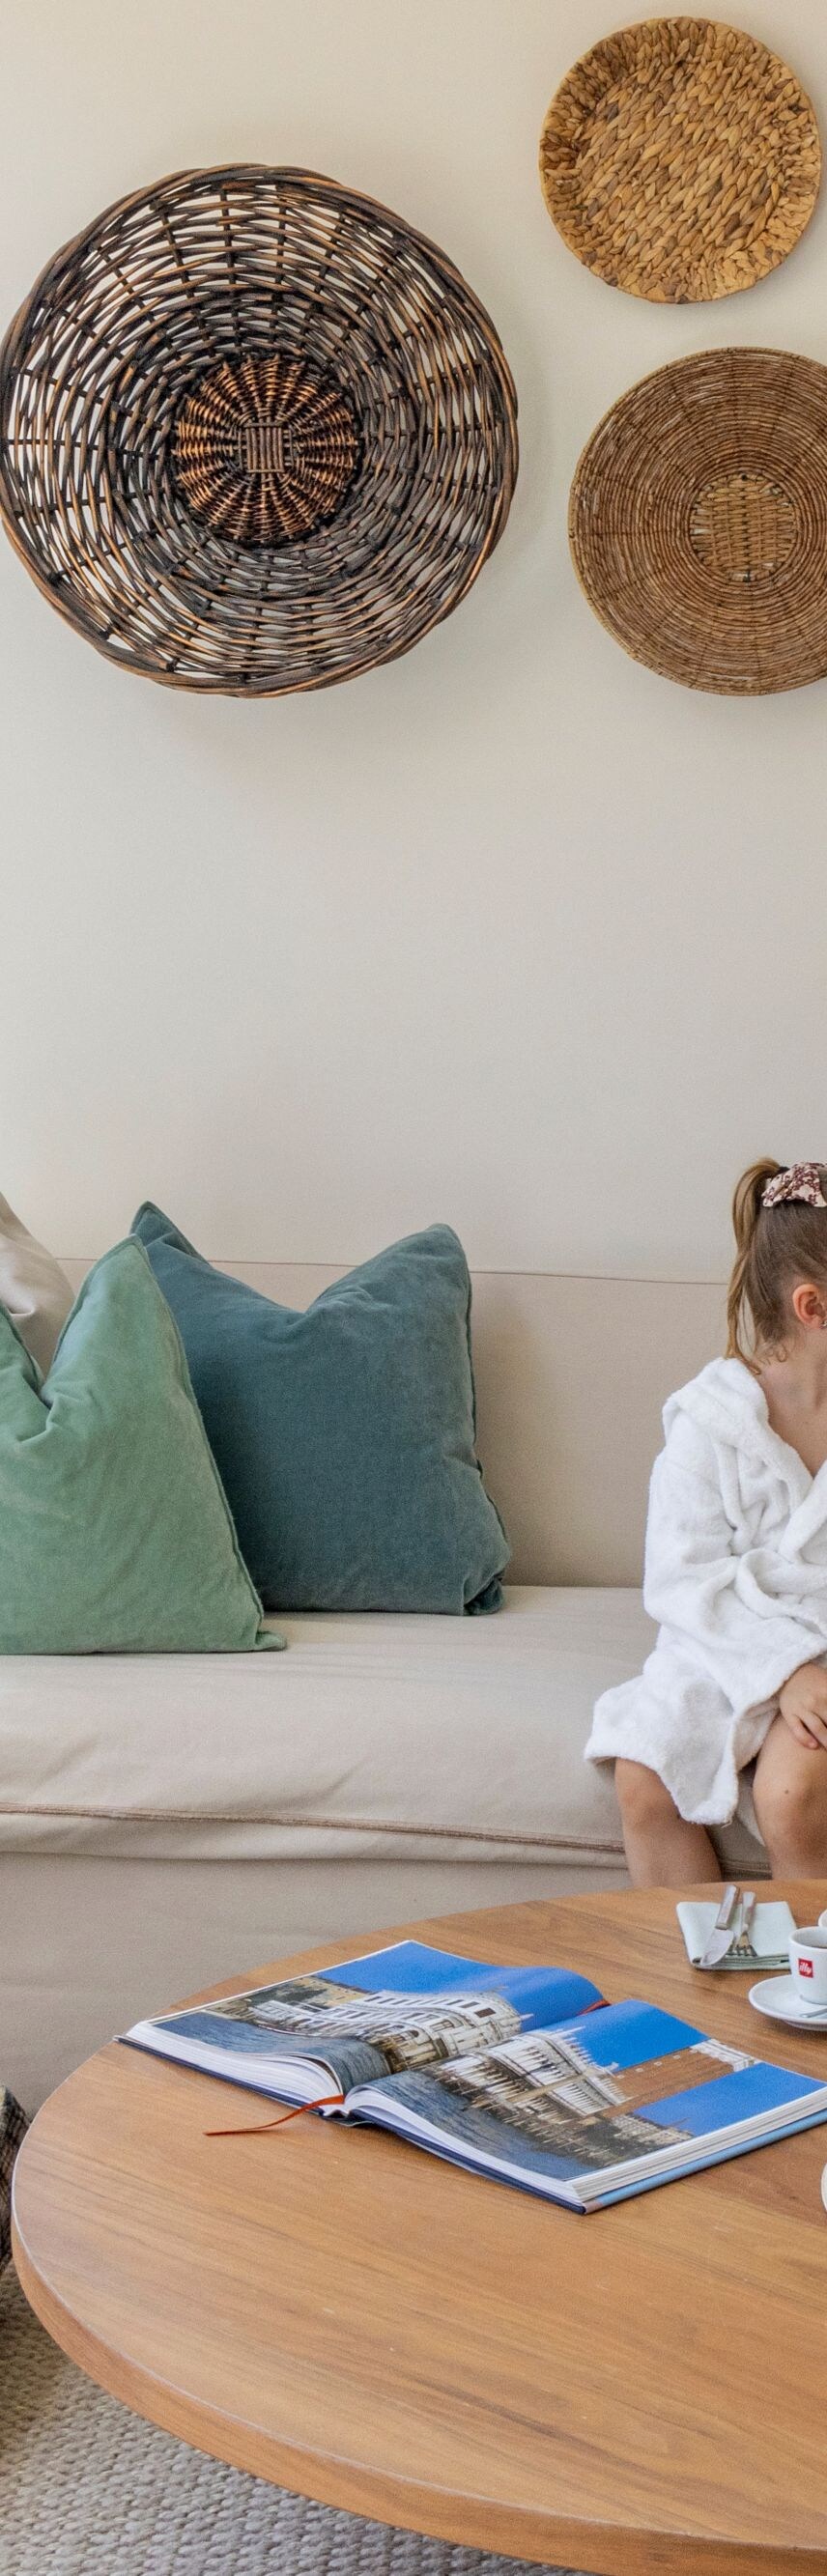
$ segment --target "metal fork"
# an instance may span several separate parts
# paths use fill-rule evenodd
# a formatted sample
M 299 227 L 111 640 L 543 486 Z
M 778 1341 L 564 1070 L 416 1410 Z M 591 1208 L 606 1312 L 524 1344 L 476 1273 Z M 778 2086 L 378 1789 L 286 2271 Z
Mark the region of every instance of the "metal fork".
M 741 1893 L 740 1904 L 740 1921 L 736 1937 L 732 1946 L 732 1952 L 743 1952 L 751 1949 L 751 1927 L 756 1905 L 756 1897 L 754 1891 L 746 1890 Z

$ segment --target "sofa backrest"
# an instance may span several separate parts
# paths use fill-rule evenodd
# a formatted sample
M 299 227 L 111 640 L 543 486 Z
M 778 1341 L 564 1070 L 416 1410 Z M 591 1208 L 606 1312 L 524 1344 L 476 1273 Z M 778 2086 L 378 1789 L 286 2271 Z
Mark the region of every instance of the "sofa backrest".
M 661 1440 L 661 1410 L 666 1397 L 723 1348 L 725 1291 L 720 1284 L 665 1282 L 484 1271 L 473 1275 L 473 1334 L 478 1411 L 478 1443 L 487 1481 L 513 1541 L 512 1581 L 526 1583 L 633 1585 L 640 1580 L 649 1473 Z M 332 1266 L 222 1262 L 218 1265 L 282 1304 L 304 1307 L 342 1272 Z M 89 1261 L 60 1257 L 74 1285 L 79 1285 Z

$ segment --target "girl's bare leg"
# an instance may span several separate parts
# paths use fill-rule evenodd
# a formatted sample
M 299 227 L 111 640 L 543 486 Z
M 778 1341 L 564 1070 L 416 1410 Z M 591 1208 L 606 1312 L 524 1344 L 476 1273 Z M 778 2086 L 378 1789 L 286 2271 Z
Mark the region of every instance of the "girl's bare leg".
M 682 1887 L 695 1883 L 721 1880 L 721 1869 L 709 1835 L 703 1826 L 684 1821 L 658 1775 L 648 1767 L 626 1759 L 615 1762 L 615 1781 L 620 1802 L 626 1858 L 634 1886 Z
M 827 1878 L 827 1749 L 801 1747 L 779 1714 L 772 1723 L 757 1761 L 754 1783 L 755 1806 L 761 1833 L 769 1851 L 773 1878 Z

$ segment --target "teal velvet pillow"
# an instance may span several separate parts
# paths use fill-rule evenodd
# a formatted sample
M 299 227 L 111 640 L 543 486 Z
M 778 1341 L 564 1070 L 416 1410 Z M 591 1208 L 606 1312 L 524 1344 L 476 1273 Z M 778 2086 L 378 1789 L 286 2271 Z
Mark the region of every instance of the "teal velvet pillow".
M 145 1203 L 133 1223 L 180 1329 L 198 1402 L 238 1530 L 239 1542 L 266 1607 L 458 1613 L 499 1607 L 508 1545 L 475 1456 L 475 1408 L 469 1332 L 470 1282 L 463 1249 L 451 1229 L 438 1226 L 407 1239 L 326 1290 L 305 1313 L 285 1309 L 211 1267 L 156 1207 Z
M 178 1331 L 140 1245 L 131 1239 L 109 1251 L 88 1276 L 61 1332 L 47 1378 L 43 1379 L 4 1307 L 0 1311 L 0 1654 L 67 1654 L 93 1652 L 236 1652 L 283 1642 L 262 1631 L 261 1607 L 241 1558 L 232 1521 L 197 1408 Z

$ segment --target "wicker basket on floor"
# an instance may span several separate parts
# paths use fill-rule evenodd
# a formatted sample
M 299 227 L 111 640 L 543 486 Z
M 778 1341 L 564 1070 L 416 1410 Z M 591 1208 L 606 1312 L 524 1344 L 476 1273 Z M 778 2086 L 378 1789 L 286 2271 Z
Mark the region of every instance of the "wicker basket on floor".
M 753 285 L 788 256 L 812 214 L 819 188 L 821 155 L 815 111 L 790 68 L 744 31 L 702 18 L 683 16 L 644 20 L 598 42 L 570 71 L 551 103 L 540 140 L 540 174 L 549 213 L 566 242 L 586 266 L 612 285 L 649 300 L 681 302 L 716 298 Z
M 343 680 L 406 651 L 463 598 L 503 531 L 517 472 L 516 395 L 499 339 L 484 309 L 444 254 L 382 206 L 303 170 L 234 167 L 178 174 L 114 206 L 50 262 L 8 332 L 0 355 L 0 512 L 12 542 L 44 594 L 82 635 L 122 666 L 172 685 L 245 697 L 308 689 Z
M 590 603 L 618 643 L 653 670 L 692 687 L 727 694 L 758 694 L 790 690 L 827 675 L 827 367 L 789 353 L 746 348 L 707 352 L 664 367 L 627 392 L 598 426 L 579 460 L 571 490 L 569 532 L 575 566 Z
M 26 2118 L 14 2096 L 0 2085 L 0 2270 L 9 2259 L 11 2251 L 11 2190 L 14 2162 L 28 2125 Z

